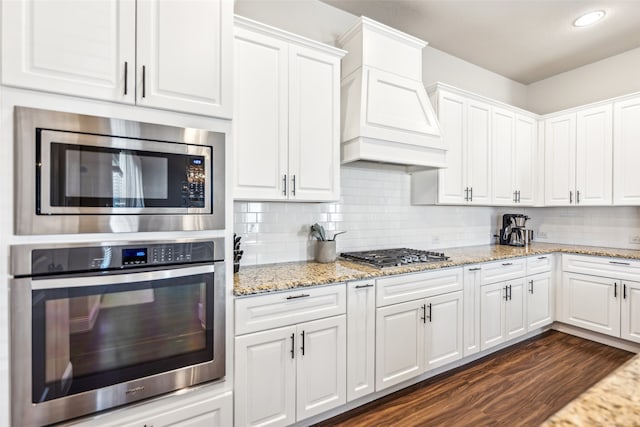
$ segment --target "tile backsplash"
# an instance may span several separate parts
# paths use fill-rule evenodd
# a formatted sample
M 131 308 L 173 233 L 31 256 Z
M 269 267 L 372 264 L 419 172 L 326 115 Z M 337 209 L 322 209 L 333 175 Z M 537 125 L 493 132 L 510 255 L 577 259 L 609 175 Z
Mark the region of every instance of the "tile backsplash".
M 313 259 L 313 241 L 309 236 L 309 226 L 318 221 L 331 235 L 337 231 L 348 231 L 337 238 L 337 252 L 380 248 L 407 247 L 422 249 L 432 249 L 493 243 L 502 213 L 524 213 L 532 217 L 527 226 L 534 229 L 534 241 L 640 249 L 640 207 L 562 207 L 526 208 L 451 206 L 410 206 L 410 175 L 401 167 L 378 164 L 355 164 L 341 167 L 341 200 L 335 203 L 253 202 L 238 201 L 234 203 L 234 231 L 242 236 L 243 265 L 260 264 Z
M 330 236 L 337 231 L 348 231 L 336 238 L 338 252 L 398 247 L 409 247 L 419 249 L 430 249 L 492 243 L 491 235 L 496 232 L 497 223 L 495 207 L 410 206 L 410 175 L 401 167 L 379 164 L 356 164 L 341 167 L 341 198 L 339 202 L 331 203 L 253 202 L 238 201 L 234 203 L 234 231 L 242 236 L 243 265 L 259 264 L 312 259 L 314 245 L 309 236 L 309 226 L 317 222 L 324 226 Z

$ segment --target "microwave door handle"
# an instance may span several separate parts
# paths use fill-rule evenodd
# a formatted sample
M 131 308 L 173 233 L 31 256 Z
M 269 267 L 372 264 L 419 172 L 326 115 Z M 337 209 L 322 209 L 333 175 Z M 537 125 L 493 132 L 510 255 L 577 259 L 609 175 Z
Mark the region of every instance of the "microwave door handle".
M 31 287 L 35 290 L 62 288 L 90 287 L 95 286 L 112 285 L 169 279 L 201 274 L 214 273 L 214 264 L 193 267 L 170 269 L 157 271 L 135 272 L 120 274 L 115 274 L 100 276 L 76 275 L 69 277 L 31 280 Z

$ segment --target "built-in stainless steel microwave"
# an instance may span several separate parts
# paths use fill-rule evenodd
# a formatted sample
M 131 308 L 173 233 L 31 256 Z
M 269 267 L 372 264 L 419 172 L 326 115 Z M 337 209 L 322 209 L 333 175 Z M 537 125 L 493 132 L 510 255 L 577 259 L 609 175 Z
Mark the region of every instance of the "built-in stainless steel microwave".
M 225 192 L 225 137 L 223 133 L 44 110 L 15 107 L 16 157 L 16 234 L 41 234 L 158 231 L 180 231 L 224 228 Z

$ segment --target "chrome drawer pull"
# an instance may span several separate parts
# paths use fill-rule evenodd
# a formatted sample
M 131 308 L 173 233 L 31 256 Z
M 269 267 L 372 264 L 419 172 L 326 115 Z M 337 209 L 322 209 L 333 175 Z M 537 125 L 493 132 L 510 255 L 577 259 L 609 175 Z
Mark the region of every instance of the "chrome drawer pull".
M 628 262 L 609 261 L 610 264 L 623 265 L 631 266 L 630 265 L 630 263 Z
M 375 286 L 372 284 L 367 284 L 363 285 L 356 285 L 355 288 L 358 289 L 365 288 L 369 288 Z
M 289 296 L 286 299 L 288 300 L 300 298 L 307 297 L 311 296 L 308 294 L 299 294 L 301 295 Z
M 539 260 L 547 259 L 547 256 L 541 256 L 543 257 L 538 257 Z
M 481 267 L 478 267 L 474 268 L 469 268 L 468 271 L 477 271 L 481 270 Z
M 503 266 L 509 266 L 513 265 L 513 263 L 502 263 Z

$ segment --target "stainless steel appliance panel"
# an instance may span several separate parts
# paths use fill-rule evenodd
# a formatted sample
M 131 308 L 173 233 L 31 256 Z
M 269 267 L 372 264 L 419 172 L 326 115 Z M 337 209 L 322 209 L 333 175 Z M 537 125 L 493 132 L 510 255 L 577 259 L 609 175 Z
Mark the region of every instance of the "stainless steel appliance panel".
M 129 265 L 124 256 L 93 272 L 69 273 L 65 264 L 64 271 L 48 276 L 18 277 L 10 281 L 10 324 L 12 332 L 10 353 L 11 375 L 12 425 L 44 425 L 64 421 L 224 377 L 225 373 L 225 269 L 224 262 L 172 265 L 165 261 L 157 263 L 165 266 L 135 265 L 120 274 L 110 274 L 117 265 Z M 131 287 L 135 290 L 137 284 L 148 282 L 157 283 L 168 280 L 187 280 L 200 275 L 213 276 L 212 336 L 214 353 L 209 356 L 210 361 L 173 369 L 107 386 L 66 395 L 67 385 L 61 396 L 48 400 L 40 395 L 34 395 L 34 361 L 40 357 L 39 351 L 34 351 L 33 341 L 35 336 L 42 333 L 34 324 L 32 308 L 42 301 L 34 301 L 42 292 L 110 286 Z M 31 274 L 29 265 L 34 258 L 38 258 L 37 251 L 48 248 L 52 245 L 25 245 L 12 248 L 12 274 L 16 275 Z M 133 248 L 141 247 L 150 242 L 106 242 L 101 246 L 124 245 Z M 224 252 L 224 239 L 213 239 L 216 249 L 216 258 Z M 66 248 L 81 248 L 83 244 L 55 245 Z M 65 373 L 62 380 L 72 375 Z M 57 266 L 50 266 L 53 272 Z M 72 368 L 69 362 L 68 372 Z
M 224 229 L 225 221 L 225 134 L 198 129 L 168 126 L 22 107 L 15 107 L 15 230 L 18 235 L 154 231 L 182 231 Z M 206 186 L 206 205 L 202 208 L 109 207 L 51 207 L 47 195 L 51 184 L 44 175 L 50 174 L 49 165 L 36 159 L 51 147 L 45 142 L 41 147 L 35 142 L 46 140 L 53 135 L 70 143 L 74 143 L 74 134 L 83 134 L 83 143 L 115 147 L 142 148 L 164 152 L 182 152 L 206 155 L 211 152 L 211 160 L 208 164 L 209 182 Z M 41 197 L 40 204 L 45 209 L 38 209 L 38 193 Z

